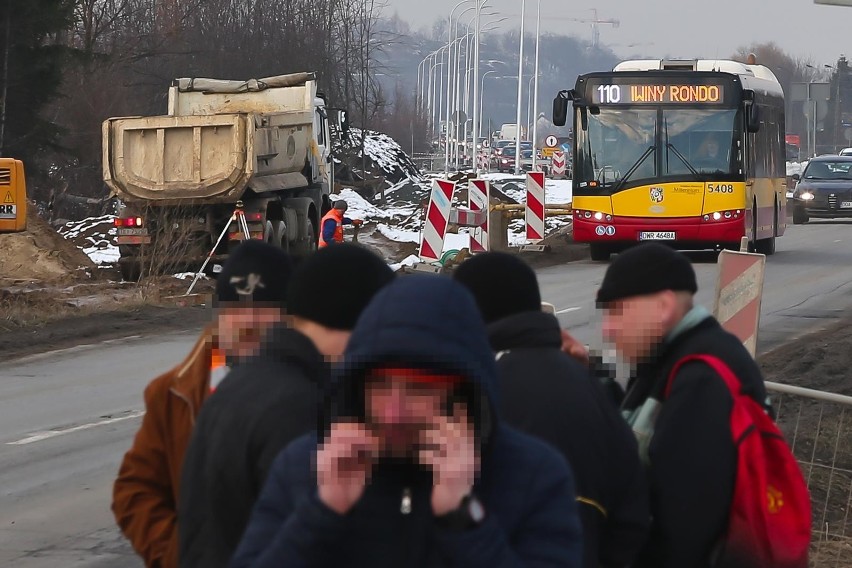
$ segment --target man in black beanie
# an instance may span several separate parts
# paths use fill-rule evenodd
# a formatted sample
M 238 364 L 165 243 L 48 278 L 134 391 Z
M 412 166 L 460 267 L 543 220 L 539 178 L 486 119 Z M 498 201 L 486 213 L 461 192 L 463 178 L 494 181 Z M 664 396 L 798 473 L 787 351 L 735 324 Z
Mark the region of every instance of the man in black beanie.
M 196 344 L 183 362 L 152 381 L 145 390 L 146 413 L 132 446 L 123 459 L 113 490 L 112 508 L 117 522 L 147 567 L 178 568 L 177 504 L 180 493 L 180 473 L 191 434 L 201 407 L 231 367 L 237 366 L 255 354 L 270 327 L 282 321 L 291 270 L 290 257 L 280 249 L 253 239 L 242 244 L 232 252 L 217 280 L 215 298 L 216 314 L 214 320 L 202 333 Z
M 487 325 L 490 343 L 498 358 L 500 413 L 508 424 L 551 444 L 563 454 L 574 470 L 584 541 L 584 567 L 589 568 L 629 566 L 645 542 L 649 525 L 648 495 L 644 472 L 639 460 L 636 442 L 627 424 L 607 396 L 601 384 L 592 378 L 585 367 L 561 351 L 562 338 L 559 322 L 554 315 L 543 312 L 536 275 L 530 267 L 514 255 L 493 252 L 478 255 L 460 264 L 453 277 L 472 292 Z
M 759 368 L 739 339 L 724 330 L 707 309 L 693 302 L 698 283 L 692 265 L 684 255 L 662 244 L 641 244 L 620 254 L 609 266 L 597 295 L 597 304 L 603 311 L 603 336 L 635 370 L 621 408 L 638 439 L 641 458 L 648 467 L 653 521 L 649 542 L 634 567 L 674 568 L 710 566 L 726 530 L 737 464 L 737 454 L 730 427 L 733 400 L 724 380 L 705 362 L 691 362 L 680 367 L 680 362 L 691 355 L 708 355 L 722 362 L 740 382 L 743 392 L 763 405 L 767 396 Z M 736 566 L 751 567 L 747 560 Z
M 301 261 L 291 279 L 287 295 L 288 322 L 273 328 L 257 356 L 232 371 L 206 403 L 190 444 L 182 477 L 183 490 L 179 505 L 180 567 L 226 567 L 240 540 L 272 462 L 281 449 L 297 437 L 316 429 L 323 391 L 327 385 L 330 362 L 340 357 L 359 316 L 375 294 L 395 277 L 392 270 L 380 257 L 357 245 L 341 244 L 320 250 Z

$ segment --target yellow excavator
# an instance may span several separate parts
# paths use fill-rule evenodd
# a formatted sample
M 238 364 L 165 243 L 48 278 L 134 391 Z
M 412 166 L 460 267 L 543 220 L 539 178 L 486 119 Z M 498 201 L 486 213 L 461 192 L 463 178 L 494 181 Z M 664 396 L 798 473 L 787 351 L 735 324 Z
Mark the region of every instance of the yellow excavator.
M 27 200 L 26 183 L 23 162 L 12 158 L 0 158 L 0 233 L 24 232 L 27 227 Z

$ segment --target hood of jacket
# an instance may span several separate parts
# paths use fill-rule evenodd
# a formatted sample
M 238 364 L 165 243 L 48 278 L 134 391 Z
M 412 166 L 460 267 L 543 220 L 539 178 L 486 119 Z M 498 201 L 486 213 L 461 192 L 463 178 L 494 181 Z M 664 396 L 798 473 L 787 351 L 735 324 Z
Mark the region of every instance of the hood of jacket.
M 343 362 L 336 373 L 326 424 L 341 416 L 363 419 L 364 413 L 364 378 L 374 368 L 391 365 L 420 368 L 462 376 L 464 380 L 460 388 L 483 448 L 496 427 L 496 395 L 497 373 L 494 354 L 488 341 L 485 325 L 472 296 L 463 286 L 446 277 L 413 275 L 400 278 L 379 292 L 360 317 L 349 342 Z
M 500 352 L 513 349 L 532 348 L 560 348 L 562 341 L 559 322 L 555 316 L 544 312 L 536 311 L 529 311 L 515 314 L 491 323 L 487 328 L 490 342 L 494 351 Z

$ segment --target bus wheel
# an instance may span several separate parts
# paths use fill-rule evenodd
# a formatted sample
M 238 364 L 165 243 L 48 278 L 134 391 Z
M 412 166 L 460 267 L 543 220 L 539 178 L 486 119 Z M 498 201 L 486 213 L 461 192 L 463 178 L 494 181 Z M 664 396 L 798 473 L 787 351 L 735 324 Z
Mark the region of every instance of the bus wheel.
M 611 255 L 611 251 L 608 246 L 601 244 L 596 244 L 592 243 L 594 244 L 590 244 L 590 252 L 591 260 L 596 261 L 609 261 Z

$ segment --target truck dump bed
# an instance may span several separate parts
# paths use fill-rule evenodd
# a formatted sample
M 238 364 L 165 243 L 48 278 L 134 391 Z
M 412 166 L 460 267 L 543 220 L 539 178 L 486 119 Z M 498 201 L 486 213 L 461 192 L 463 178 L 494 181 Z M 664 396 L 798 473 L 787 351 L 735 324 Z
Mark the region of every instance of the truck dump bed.
M 286 76 L 242 82 L 201 79 L 178 79 L 169 91 L 169 114 L 164 116 L 115 118 L 105 121 L 103 127 L 103 178 L 116 195 L 127 201 L 141 200 L 169 204 L 193 202 L 216 203 L 237 202 L 249 187 L 258 193 L 306 186 L 312 182 L 304 176 L 305 166 L 317 153 L 314 135 L 314 108 L 316 85 L 311 74 L 296 74 Z

